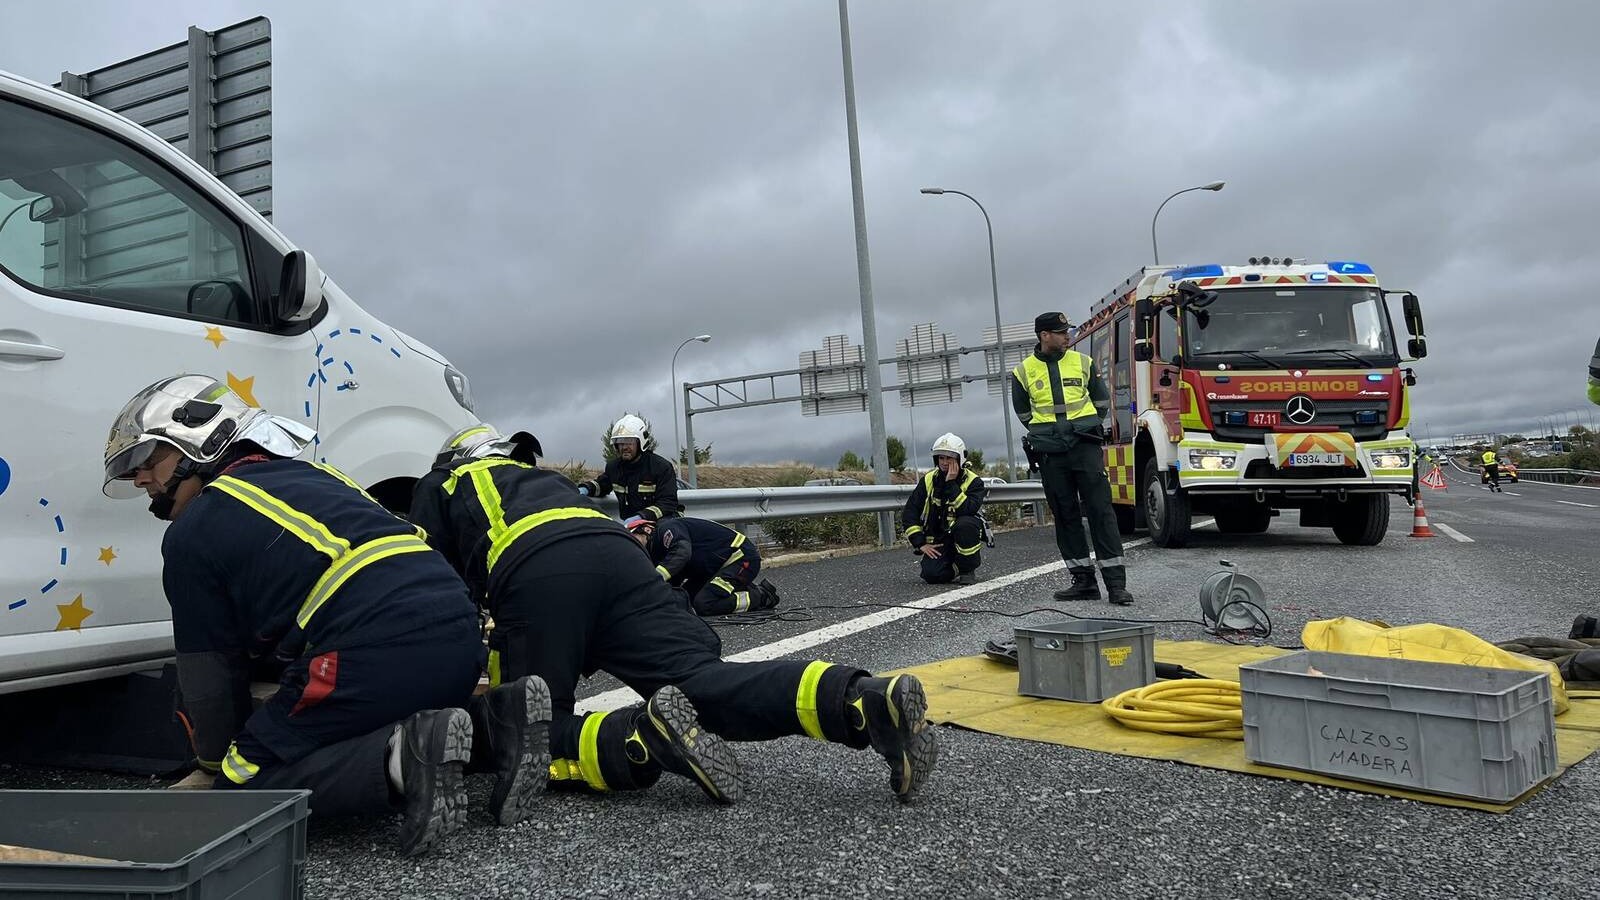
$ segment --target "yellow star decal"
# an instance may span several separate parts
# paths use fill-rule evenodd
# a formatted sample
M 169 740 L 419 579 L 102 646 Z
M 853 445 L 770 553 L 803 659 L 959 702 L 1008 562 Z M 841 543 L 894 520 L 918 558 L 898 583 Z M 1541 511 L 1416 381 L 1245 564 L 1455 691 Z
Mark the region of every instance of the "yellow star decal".
M 79 594 L 72 603 L 63 605 L 56 605 L 60 616 L 60 620 L 55 630 L 81 630 L 84 620 L 93 614 L 93 611 L 85 607 L 83 594 Z
M 255 376 L 239 378 L 230 371 L 226 374 L 228 387 L 240 396 L 249 406 L 259 408 L 259 404 L 253 396 L 253 384 Z
M 113 547 L 105 547 L 100 548 L 99 561 L 109 566 L 113 560 L 117 558 Z
M 206 334 L 205 339 L 213 343 L 215 347 L 220 348 L 221 343 L 225 342 L 227 339 L 219 327 L 209 325 L 206 329 Z

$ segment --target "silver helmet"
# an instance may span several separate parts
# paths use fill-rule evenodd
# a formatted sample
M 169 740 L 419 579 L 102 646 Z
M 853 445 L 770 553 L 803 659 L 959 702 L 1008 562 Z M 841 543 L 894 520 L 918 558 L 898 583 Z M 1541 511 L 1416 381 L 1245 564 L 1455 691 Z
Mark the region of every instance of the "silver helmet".
M 525 431 L 516 433 L 508 437 L 504 436 L 493 426 L 486 423 L 480 423 L 460 429 L 450 436 L 441 447 L 434 461 L 435 467 L 448 467 L 467 460 L 498 456 L 532 464 L 542 455 L 542 448 L 536 437 Z
M 253 442 L 269 455 L 293 459 L 315 438 L 315 432 L 304 425 L 248 405 L 238 394 L 209 376 L 185 374 L 165 378 L 139 391 L 117 415 L 105 446 L 103 493 L 116 500 L 141 496 L 146 492 L 131 485 L 135 470 L 146 463 L 161 443 L 173 447 L 193 463 L 201 466 L 219 460 L 230 447 L 242 440 Z

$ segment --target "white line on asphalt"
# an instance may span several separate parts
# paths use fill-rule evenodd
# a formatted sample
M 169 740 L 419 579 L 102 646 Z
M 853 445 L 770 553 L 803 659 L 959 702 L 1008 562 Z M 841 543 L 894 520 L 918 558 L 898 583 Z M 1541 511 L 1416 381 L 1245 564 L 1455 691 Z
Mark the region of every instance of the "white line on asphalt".
M 1600 506 L 1593 504 L 1583 503 L 1574 501 L 1560 500 L 1559 499 L 1554 502 L 1569 505 L 1588 508 L 1600 508 Z
M 1459 542 L 1468 543 L 1475 542 L 1473 538 L 1469 537 L 1452 527 L 1442 523 L 1434 523 L 1438 529 L 1449 537 Z
M 752 662 L 772 660 L 885 624 L 997 590 L 1004 587 L 1064 569 L 1065 563 L 1059 560 L 988 580 L 976 585 L 947 590 L 934 596 L 908 602 L 902 606 L 879 609 L 874 612 L 748 650 L 726 657 L 729 662 Z M 640 696 L 631 689 L 625 687 L 604 692 L 578 701 L 576 707 L 578 713 L 614 710 L 638 701 Z M 1149 537 L 1124 543 L 1124 550 L 1150 543 Z M 1214 518 L 1195 521 L 1192 527 L 1199 528 L 1214 524 Z

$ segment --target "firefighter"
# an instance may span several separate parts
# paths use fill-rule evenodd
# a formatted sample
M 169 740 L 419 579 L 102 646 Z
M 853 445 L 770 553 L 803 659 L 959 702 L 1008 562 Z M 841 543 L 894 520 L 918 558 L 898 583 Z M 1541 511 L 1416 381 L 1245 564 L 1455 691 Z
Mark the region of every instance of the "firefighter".
M 775 608 L 780 597 L 771 582 L 765 579 L 752 587 L 762 565 L 757 546 L 738 531 L 709 520 L 678 516 L 654 522 L 638 516 L 624 523 L 650 557 L 662 579 L 686 595 L 694 612 L 701 616 L 716 616 Z
M 920 558 L 922 579 L 929 584 L 956 582 L 969 585 L 977 581 L 976 570 L 981 564 L 983 525 L 979 515 L 986 488 L 981 478 L 965 467 L 965 444 L 956 434 L 946 433 L 934 442 L 932 452 L 935 468 L 923 476 L 910 496 L 902 513 L 903 532 Z
M 1055 525 L 1056 543 L 1072 577 L 1072 585 L 1054 594 L 1057 600 L 1095 600 L 1100 596 L 1095 577 L 1095 559 L 1091 559 L 1079 519 L 1086 516 L 1095 553 L 1111 604 L 1128 605 L 1134 601 L 1126 586 L 1126 573 L 1120 536 L 1115 520 L 1102 447 L 1105 435 L 1101 421 L 1109 411 L 1109 393 L 1088 355 L 1068 349 L 1071 325 L 1063 312 L 1046 312 L 1035 319 L 1038 342 L 1033 352 L 1012 370 L 1012 405 L 1027 429 L 1026 442 L 1042 455 L 1041 476 Z
M 610 791 L 648 788 L 665 772 L 690 779 L 715 802 L 733 803 L 743 794 L 743 776 L 727 741 L 755 741 L 795 734 L 877 751 L 889 762 L 891 790 L 907 802 L 925 782 L 937 759 L 937 742 L 925 719 L 926 695 L 914 675 L 879 677 L 853 667 L 818 661 L 725 662 L 716 632 L 688 609 L 623 526 L 581 496 L 573 482 L 528 460 L 527 448 L 538 447 L 524 432 L 509 439 L 482 433 L 448 443 L 416 488 L 410 515 L 486 603 L 496 623 L 490 639 L 490 683 L 537 673 L 549 684 L 553 700 L 551 779 L 558 786 Z M 605 669 L 648 700 L 624 710 L 574 715 L 577 678 Z
M 162 544 L 164 588 L 171 610 L 179 682 L 196 756 L 221 789 L 310 789 L 318 815 L 381 814 L 404 809 L 399 845 L 406 854 L 422 853 L 465 820 L 462 770 L 474 733 L 467 706 L 478 681 L 483 652 L 477 617 L 461 579 L 406 521 L 390 513 L 334 468 L 293 459 L 315 436 L 308 428 L 249 406 L 237 394 L 205 375 L 180 375 L 159 381 L 136 394 L 117 416 L 105 448 L 104 492 L 113 499 L 149 495 L 153 515 L 170 522 Z M 523 814 L 547 778 L 548 691 L 532 677 L 492 692 L 481 701 L 492 708 L 498 779 L 492 799 L 496 818 Z M 251 670 L 275 661 L 282 666 L 278 691 L 253 711 L 249 690 Z
M 1587 389 L 1587 395 L 1590 402 L 1596 405 L 1600 405 L 1600 340 L 1597 340 L 1595 351 L 1589 363 Z
M 616 421 L 608 433 L 616 455 L 606 465 L 599 478 L 581 482 L 579 492 L 596 499 L 616 490 L 619 516 L 623 521 L 639 515 L 652 521 L 682 514 L 683 506 L 678 499 L 677 475 L 672 463 L 653 451 L 655 444 L 647 423 L 639 416 L 628 414 Z
M 1497 455 L 1491 447 L 1485 451 L 1481 457 L 1484 473 L 1488 480 L 1492 492 L 1502 492 L 1499 480 L 1499 468 Z

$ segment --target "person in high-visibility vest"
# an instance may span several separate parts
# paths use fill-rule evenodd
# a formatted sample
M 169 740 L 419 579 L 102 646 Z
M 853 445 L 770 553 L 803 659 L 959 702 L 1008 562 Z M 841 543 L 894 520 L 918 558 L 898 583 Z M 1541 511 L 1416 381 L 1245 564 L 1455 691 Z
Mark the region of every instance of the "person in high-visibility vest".
M 965 444 L 959 436 L 947 432 L 935 441 L 932 452 L 935 468 L 920 479 L 902 511 L 904 533 L 913 550 L 920 558 L 921 578 L 929 584 L 950 583 L 972 584 L 977 582 L 976 570 L 980 566 L 984 532 L 980 512 L 987 487 L 978 475 L 965 467 Z
M 1492 448 L 1485 451 L 1481 456 L 1484 473 L 1488 480 L 1492 492 L 1502 492 L 1499 483 L 1499 468 L 1497 455 Z
M 1026 439 L 1043 457 L 1041 476 L 1055 523 L 1056 543 L 1073 579 L 1070 586 L 1054 595 L 1058 600 L 1092 600 L 1100 597 L 1095 577 L 1096 559 L 1111 603 L 1127 606 L 1134 601 L 1126 586 L 1126 573 L 1120 535 L 1116 524 L 1102 446 L 1106 436 L 1101 422 L 1110 410 L 1110 394 L 1088 355 L 1068 349 L 1072 326 L 1063 312 L 1046 312 L 1035 319 L 1038 342 L 1033 352 L 1011 371 L 1013 407 L 1027 429 Z M 1091 560 L 1079 516 L 1087 517 L 1095 558 Z
M 1600 340 L 1597 340 L 1595 351 L 1589 363 L 1588 373 L 1587 396 L 1591 403 L 1600 405 Z

